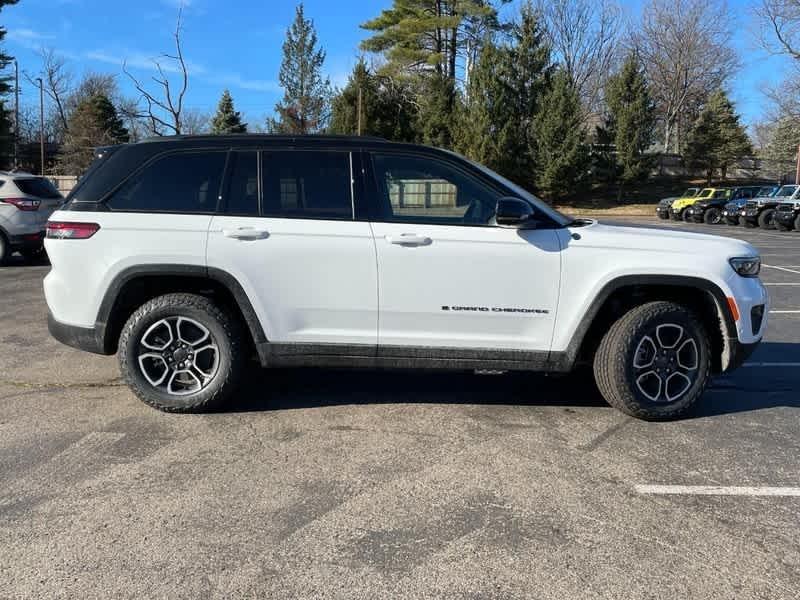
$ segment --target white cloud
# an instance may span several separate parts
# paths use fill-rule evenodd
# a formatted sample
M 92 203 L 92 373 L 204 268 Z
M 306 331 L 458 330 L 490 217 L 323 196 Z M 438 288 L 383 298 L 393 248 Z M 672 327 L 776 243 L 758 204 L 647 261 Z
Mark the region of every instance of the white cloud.
M 55 39 L 54 35 L 36 31 L 29 28 L 15 28 L 7 31 L 6 40 L 16 43 L 24 47 L 32 49 L 40 49 L 47 41 Z
M 168 74 L 174 74 L 182 72 L 176 60 L 168 58 L 163 55 L 149 55 L 145 53 L 139 52 L 112 54 L 104 50 L 94 50 L 85 53 L 85 58 L 99 62 L 115 65 L 121 67 L 124 63 L 130 69 L 150 71 L 157 71 L 155 61 L 159 62 L 163 71 Z M 187 69 L 190 75 L 203 75 L 207 70 L 201 65 L 190 61 L 186 61 Z

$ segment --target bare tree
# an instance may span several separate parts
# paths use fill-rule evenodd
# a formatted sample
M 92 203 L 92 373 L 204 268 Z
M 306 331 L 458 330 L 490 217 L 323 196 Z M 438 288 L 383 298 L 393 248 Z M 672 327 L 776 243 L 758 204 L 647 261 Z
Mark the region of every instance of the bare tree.
M 139 101 L 144 103 L 144 111 L 138 115 L 148 120 L 151 131 L 155 135 L 173 134 L 178 135 L 183 134 L 184 100 L 188 87 L 188 69 L 183 54 L 181 39 L 181 32 L 183 5 L 180 6 L 178 13 L 176 28 L 174 34 L 175 54 L 164 54 L 159 58 L 153 60 L 153 64 L 158 74 L 150 78 L 155 84 L 155 92 L 148 90 L 144 83 L 131 74 L 127 67 L 127 63 L 123 63 L 123 71 L 131 80 L 140 96 Z M 167 76 L 167 71 L 174 71 L 178 73 L 179 84 L 176 88 Z
M 68 110 L 66 105 L 68 97 L 72 91 L 73 75 L 68 69 L 66 59 L 51 48 L 42 48 L 37 52 L 43 62 L 40 73 L 35 77 L 27 73 L 24 74 L 26 80 L 32 85 L 38 87 L 37 78 L 41 77 L 44 91 L 53 103 L 60 129 L 65 134 L 68 129 Z
M 732 41 L 732 26 L 724 0 L 650 0 L 643 13 L 641 24 L 631 34 L 631 43 L 643 60 L 663 130 L 663 148 L 665 152 L 681 150 L 681 128 L 691 122 L 711 92 L 723 87 L 739 65 Z
M 211 118 L 208 114 L 198 110 L 189 109 L 184 111 L 183 122 L 183 133 L 189 135 L 194 135 L 208 133 L 209 129 L 209 125 Z
M 538 0 L 538 9 L 542 16 L 549 41 L 556 59 L 560 62 L 578 91 L 585 110 L 589 113 L 598 112 L 606 79 L 613 67 L 621 29 L 620 9 L 615 0 Z
M 800 61 L 800 0 L 762 0 L 756 11 L 761 20 L 761 37 L 762 45 L 768 50 L 774 53 L 787 55 Z

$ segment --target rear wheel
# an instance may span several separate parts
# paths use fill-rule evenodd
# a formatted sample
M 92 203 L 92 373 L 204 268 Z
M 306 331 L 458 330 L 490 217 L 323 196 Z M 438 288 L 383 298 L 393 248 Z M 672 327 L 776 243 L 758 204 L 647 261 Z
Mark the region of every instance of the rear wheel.
M 4 265 L 7 261 L 11 253 L 11 251 L 7 240 L 2 232 L 0 232 L 0 266 Z
M 766 209 L 762 211 L 758 218 L 758 224 L 760 228 L 765 229 L 774 229 L 774 219 L 775 209 Z
M 717 208 L 711 207 L 705 211 L 703 217 L 705 224 L 717 224 L 721 223 L 722 219 L 722 211 Z
M 242 377 L 244 367 L 243 332 L 238 320 L 205 297 L 191 294 L 169 294 L 151 300 L 135 311 L 126 324 L 120 337 L 118 355 L 122 375 L 135 394 L 148 405 L 167 412 L 200 412 L 217 407 L 231 396 Z
M 632 309 L 612 326 L 603 339 L 594 358 L 595 378 L 600 391 L 609 404 L 631 416 L 647 420 L 664 420 L 676 418 L 688 411 L 703 394 L 710 375 L 710 344 L 706 330 L 696 316 L 681 305 L 669 302 L 652 302 Z

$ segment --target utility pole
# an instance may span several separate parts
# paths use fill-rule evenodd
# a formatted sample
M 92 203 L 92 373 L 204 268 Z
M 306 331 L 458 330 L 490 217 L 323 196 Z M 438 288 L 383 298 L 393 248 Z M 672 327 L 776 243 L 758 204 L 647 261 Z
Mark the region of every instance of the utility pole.
M 14 155 L 13 159 L 14 169 L 19 168 L 19 90 L 19 72 L 17 59 L 14 60 L 15 78 L 15 109 L 14 132 Z
M 360 136 L 362 135 L 362 89 L 360 85 L 358 89 L 357 108 L 358 113 L 357 116 L 357 135 Z
M 37 78 L 40 94 L 40 145 L 41 175 L 45 175 L 45 146 L 44 123 L 44 100 L 43 83 L 42 78 Z

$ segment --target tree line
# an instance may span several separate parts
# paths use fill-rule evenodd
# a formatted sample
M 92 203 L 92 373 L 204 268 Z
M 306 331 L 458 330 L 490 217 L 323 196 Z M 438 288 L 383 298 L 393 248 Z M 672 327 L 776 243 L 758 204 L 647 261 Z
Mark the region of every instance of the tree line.
M 249 127 L 235 108 L 230 90 L 223 91 L 215 115 L 205 115 L 186 108 L 189 75 L 182 47 L 182 15 L 179 11 L 170 51 L 154 61 L 155 77 L 141 82 L 123 65 L 136 97 L 124 96 L 114 75 L 88 73 L 75 82 L 64 59 L 52 50 L 42 51 L 41 77 L 49 100 L 45 129 L 56 160 L 47 169 L 70 174 L 82 172 L 92 160 L 92 148 L 157 135 L 259 131 L 297 135 L 324 133 L 377 136 L 392 140 L 429 144 L 457 151 L 553 201 L 569 198 L 593 186 L 616 190 L 620 200 L 628 186 L 648 178 L 659 153 L 676 154 L 708 179 L 723 178 L 738 158 L 754 154 L 752 143 L 727 93 L 739 65 L 725 0 L 648 0 L 637 23 L 627 25 L 615 0 L 529 0 L 514 8 L 505 0 L 394 0 L 392 5 L 361 25 L 366 34 L 358 60 L 342 89 L 334 88 L 325 74 L 326 52 L 302 3 L 286 33 L 278 79 L 284 94 L 271 117 Z M 800 135 L 800 102 L 789 77 L 781 90 L 774 90 L 771 112 L 754 129 L 757 152 L 766 157 L 785 157 Z M 762 0 L 759 15 L 764 27 L 763 44 L 800 61 L 795 0 Z M 10 83 L 6 76 L 0 83 L 0 140 L 13 138 L 8 102 Z M 23 142 L 33 143 L 38 133 L 38 120 L 32 107 L 23 109 L 17 129 Z M 2 54 L 0 67 L 8 67 L 11 58 Z M 0 0 L 1 8 L 18 0 Z

